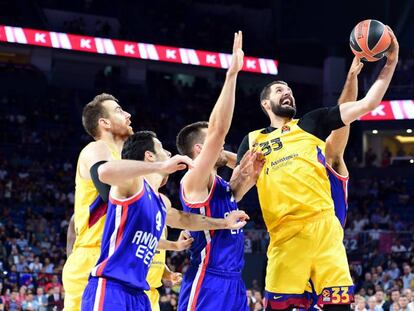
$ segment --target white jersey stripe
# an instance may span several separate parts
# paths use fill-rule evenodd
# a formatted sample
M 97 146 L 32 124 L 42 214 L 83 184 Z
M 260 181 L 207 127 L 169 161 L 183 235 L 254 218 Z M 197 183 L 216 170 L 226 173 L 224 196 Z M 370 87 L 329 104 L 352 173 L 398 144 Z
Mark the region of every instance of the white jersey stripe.
M 191 307 L 195 298 L 196 290 L 204 265 L 206 257 L 206 249 L 208 244 L 210 244 L 211 240 L 210 232 L 208 230 L 204 230 L 205 237 L 207 242 L 206 246 L 201 252 L 201 261 L 196 275 L 193 282 L 191 290 L 190 295 L 189 301 L 187 307 L 187 311 L 191 311 Z M 201 207 L 200 210 L 200 214 L 202 215 L 206 215 L 205 211 L 205 207 Z
M 113 254 L 115 250 L 116 243 L 116 239 L 118 234 L 120 224 L 122 215 L 122 209 L 123 211 L 122 205 L 118 205 L 116 206 L 115 219 L 115 227 L 110 239 L 110 246 L 106 260 L 103 261 L 98 265 L 93 268 L 91 272 L 92 276 L 96 276 L 96 273 L 98 269 L 102 264 L 106 262 L 108 258 L 110 258 Z
M 98 280 L 98 285 L 96 291 L 94 305 L 93 311 L 98 311 L 99 309 L 100 301 L 101 297 L 102 285 L 103 280 L 104 279 L 100 278 Z

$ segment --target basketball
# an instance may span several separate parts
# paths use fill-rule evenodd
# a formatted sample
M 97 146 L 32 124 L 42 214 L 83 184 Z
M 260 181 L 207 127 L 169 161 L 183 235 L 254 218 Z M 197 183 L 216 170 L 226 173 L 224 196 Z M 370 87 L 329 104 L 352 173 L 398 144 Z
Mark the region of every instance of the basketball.
M 391 41 L 391 37 L 386 26 L 379 21 L 371 19 L 359 22 L 354 28 L 351 33 L 350 38 L 350 46 L 353 53 L 359 58 L 364 61 L 374 62 L 379 60 L 383 57 L 390 47 Z

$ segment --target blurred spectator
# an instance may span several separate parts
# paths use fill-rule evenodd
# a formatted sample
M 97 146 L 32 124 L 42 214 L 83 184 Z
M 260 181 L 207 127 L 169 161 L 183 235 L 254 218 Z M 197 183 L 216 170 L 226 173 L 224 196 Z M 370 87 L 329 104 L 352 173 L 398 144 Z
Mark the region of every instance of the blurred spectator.
M 398 278 L 399 277 L 401 272 L 400 271 L 396 262 L 394 260 L 391 264 L 390 269 L 388 271 L 389 276 L 394 280 Z
M 395 308 L 399 309 L 399 302 L 400 294 L 399 290 L 395 289 L 391 291 L 391 299 L 386 303 L 386 307 L 384 304 L 384 309 L 385 311 L 389 310 L 391 311 L 397 309 Z
M 61 288 L 57 286 L 56 286 L 51 289 L 51 293 L 48 298 L 48 310 L 53 311 L 55 307 L 58 311 L 59 310 L 63 309 L 63 298 L 61 294 Z
M 375 300 L 376 306 L 378 311 L 384 310 L 385 311 L 383 308 L 383 304 L 384 305 L 386 301 L 385 302 L 384 291 L 382 290 L 377 290 L 375 294 Z
M 414 308 L 414 304 L 413 299 L 412 292 L 411 288 L 405 288 L 402 293 L 408 298 L 409 304 L 408 302 L 408 307 L 412 309 Z
M 5 307 L 6 310 L 13 311 L 17 311 L 21 310 L 21 302 L 18 297 L 19 293 L 15 290 L 13 290 L 9 299 L 10 300 L 6 300 Z
M 367 311 L 383 311 L 382 307 L 381 307 L 377 304 L 376 297 L 374 296 L 370 296 L 368 299 L 368 307 Z
M 409 302 L 410 302 L 407 296 L 403 294 L 404 295 L 401 295 L 398 301 L 398 303 L 399 301 L 400 311 L 414 311 L 411 307 L 410 305 L 409 307 Z
M 367 311 L 366 306 L 366 301 L 365 297 L 364 297 L 360 295 L 356 295 L 355 298 L 355 311 Z
M 407 288 L 409 289 L 412 288 L 414 275 L 411 271 L 412 270 L 410 265 L 408 264 L 404 264 L 403 267 L 403 274 L 402 278 L 404 289 Z
M 34 299 L 32 292 L 28 292 L 28 293 L 25 300 L 23 301 L 22 306 L 22 310 L 35 311 L 39 311 L 39 305 L 37 301 L 35 300 Z
M 44 288 L 42 287 L 38 287 L 36 293 L 36 295 L 34 299 L 37 303 L 39 307 L 39 311 L 47 311 L 48 299 L 44 292 Z

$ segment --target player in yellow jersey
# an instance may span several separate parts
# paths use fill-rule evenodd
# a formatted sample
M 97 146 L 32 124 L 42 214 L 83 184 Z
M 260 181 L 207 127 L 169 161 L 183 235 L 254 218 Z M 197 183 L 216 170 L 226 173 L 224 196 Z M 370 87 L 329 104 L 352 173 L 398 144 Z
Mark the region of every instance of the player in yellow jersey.
M 98 259 L 100 251 L 100 246 L 106 211 L 106 203 L 99 194 L 93 180 L 96 171 L 100 164 L 113 159 L 119 159 L 123 143 L 133 132 L 130 126 L 130 114 L 122 110 L 115 97 L 108 94 L 99 94 L 83 109 L 82 121 L 84 128 L 95 140 L 87 145 L 80 153 L 77 166 L 75 184 L 76 182 L 74 220 L 76 236 L 72 252 L 66 261 L 63 271 L 63 282 L 65 290 L 65 310 L 79 310 L 82 294 L 87 282 L 90 271 Z
M 312 111 L 299 119 L 293 119 L 296 112 L 296 106 L 292 91 L 284 81 L 276 81 L 266 85 L 260 96 L 261 106 L 270 119 L 271 124 L 267 128 L 251 132 L 245 137 L 239 149 L 238 158 L 240 160 L 247 150 L 259 150 L 265 158 L 265 165 L 256 182 L 260 204 L 270 238 L 267 254 L 268 260 L 265 290 L 266 310 L 287 310 L 294 307 L 309 308 L 309 298 L 305 292 L 307 283 L 310 278 L 318 295 L 323 298 L 325 310 L 349 310 L 353 294 L 353 286 L 349 271 L 345 250 L 342 241 L 342 228 L 335 215 L 326 168 L 325 149 L 325 141 L 332 131 L 349 124 L 379 105 L 389 85 L 397 64 L 399 47 L 395 36 L 389 28 L 392 38 L 392 44 L 387 56 L 387 60 L 378 77 L 364 98 L 329 108 L 323 108 Z M 233 188 L 236 199 L 242 196 L 254 181 L 248 180 L 245 184 L 233 180 L 232 185 L 243 185 Z M 237 169 L 234 175 L 243 180 L 243 174 L 237 174 Z

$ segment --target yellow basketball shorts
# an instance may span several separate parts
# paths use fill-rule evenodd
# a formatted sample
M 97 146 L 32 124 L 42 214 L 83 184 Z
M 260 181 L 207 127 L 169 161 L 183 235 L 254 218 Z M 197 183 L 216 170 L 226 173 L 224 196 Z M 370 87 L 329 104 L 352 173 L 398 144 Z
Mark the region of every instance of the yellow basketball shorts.
M 150 290 L 146 291 L 145 292 L 150 300 L 151 306 L 152 311 L 160 311 L 159 302 L 159 298 L 160 298 L 158 290 L 155 288 L 151 288 Z
M 100 252 L 100 247 L 86 248 L 80 247 L 73 250 L 73 251 L 68 258 L 63 269 L 62 278 L 65 292 L 64 307 L 64 311 L 79 311 L 81 307 L 81 301 L 83 292 L 87 284 L 90 273 L 92 269 L 96 264 L 99 258 Z
M 343 244 L 343 230 L 333 211 L 325 211 L 312 218 L 300 223 L 289 223 L 281 226 L 279 230 L 270 234 L 270 242 L 267 253 L 268 261 L 266 275 L 265 302 L 272 310 L 285 309 L 293 306 L 299 308 L 308 308 L 312 298 L 307 285 L 311 283 L 318 298 L 318 305 L 331 304 L 350 304 L 353 300 L 353 284 L 349 269 L 345 248 Z

